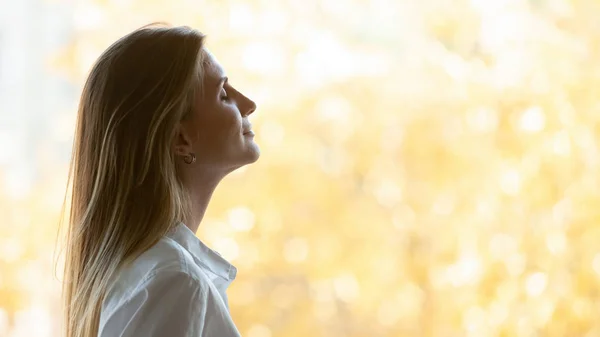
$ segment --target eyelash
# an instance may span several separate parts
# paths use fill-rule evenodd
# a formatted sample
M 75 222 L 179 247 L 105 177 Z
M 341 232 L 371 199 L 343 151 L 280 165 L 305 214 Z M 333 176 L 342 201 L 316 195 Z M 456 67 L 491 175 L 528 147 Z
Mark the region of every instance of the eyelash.
M 229 99 L 229 95 L 228 97 L 227 93 L 225 89 L 221 90 L 226 94 L 222 95 L 221 96 L 221 100 L 226 101 L 230 100 Z

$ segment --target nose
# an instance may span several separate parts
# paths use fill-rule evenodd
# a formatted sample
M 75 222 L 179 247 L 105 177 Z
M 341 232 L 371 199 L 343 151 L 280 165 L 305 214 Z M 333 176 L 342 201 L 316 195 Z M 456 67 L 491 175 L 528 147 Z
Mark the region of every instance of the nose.
M 244 116 L 248 116 L 252 114 L 256 109 L 257 107 L 255 102 L 248 98 L 249 97 L 244 96 L 243 105 L 240 110 L 242 111 Z

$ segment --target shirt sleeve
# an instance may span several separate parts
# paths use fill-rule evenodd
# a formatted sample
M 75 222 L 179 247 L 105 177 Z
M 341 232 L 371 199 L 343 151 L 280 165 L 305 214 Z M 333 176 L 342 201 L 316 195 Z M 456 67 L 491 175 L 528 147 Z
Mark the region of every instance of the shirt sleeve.
M 128 299 L 111 312 L 99 330 L 99 337 L 157 337 L 161 336 L 180 337 L 241 337 L 232 320 L 228 310 L 216 289 L 208 284 L 204 284 L 183 272 L 166 272 L 156 274 L 135 290 Z

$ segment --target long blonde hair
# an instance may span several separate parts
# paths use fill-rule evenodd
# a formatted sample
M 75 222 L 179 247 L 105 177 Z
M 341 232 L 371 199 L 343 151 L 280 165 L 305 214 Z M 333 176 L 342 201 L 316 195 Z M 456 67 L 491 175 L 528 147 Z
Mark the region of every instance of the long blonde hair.
M 183 221 L 190 213 L 189 197 L 179 178 L 172 146 L 180 121 L 191 111 L 194 99 L 201 87 L 204 36 L 192 28 L 152 24 L 139 29 L 116 41 L 101 55 L 91 70 L 82 92 L 78 113 L 69 178 L 71 188 L 70 209 L 67 232 L 63 292 L 65 308 L 65 331 L 67 337 L 97 337 L 102 303 L 110 281 L 120 268 L 133 260 L 153 245 L 179 221 Z

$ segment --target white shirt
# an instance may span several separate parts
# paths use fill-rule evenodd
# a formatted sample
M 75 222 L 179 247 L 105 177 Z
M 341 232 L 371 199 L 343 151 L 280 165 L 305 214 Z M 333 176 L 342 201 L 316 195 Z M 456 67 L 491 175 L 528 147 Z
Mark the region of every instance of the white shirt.
M 98 337 L 241 337 L 229 313 L 226 289 L 235 278 L 237 269 L 218 254 L 202 243 L 188 227 L 180 223 L 172 231 L 139 257 L 130 265 L 119 271 L 108 291 L 102 306 Z

